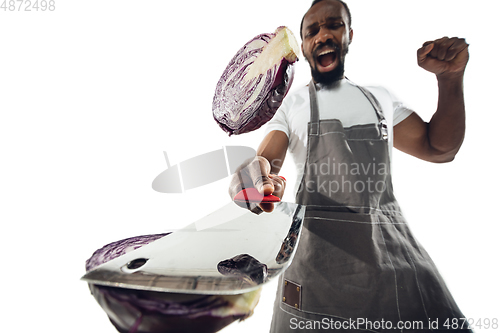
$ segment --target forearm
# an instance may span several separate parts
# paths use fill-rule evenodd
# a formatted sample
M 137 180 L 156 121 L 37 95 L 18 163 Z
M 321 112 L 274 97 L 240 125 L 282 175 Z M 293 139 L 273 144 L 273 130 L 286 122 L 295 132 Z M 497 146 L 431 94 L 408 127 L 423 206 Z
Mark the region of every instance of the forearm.
M 278 174 L 283 164 L 285 158 L 288 145 L 288 138 L 284 132 L 278 131 L 272 131 L 266 136 L 257 151 L 257 155 L 266 158 L 270 165 L 270 173 Z
M 430 147 L 445 161 L 451 161 L 460 148 L 464 139 L 465 131 L 465 108 L 463 88 L 463 74 L 452 77 L 438 77 L 438 87 L 439 93 L 437 110 L 431 119 L 428 125 L 428 139 Z

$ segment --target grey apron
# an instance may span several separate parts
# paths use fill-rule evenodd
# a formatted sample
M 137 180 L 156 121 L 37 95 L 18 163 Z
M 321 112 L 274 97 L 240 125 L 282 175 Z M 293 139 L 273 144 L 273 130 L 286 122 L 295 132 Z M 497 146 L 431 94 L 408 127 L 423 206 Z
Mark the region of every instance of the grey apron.
M 368 90 L 358 87 L 372 104 L 379 120 L 378 124 L 357 125 L 347 128 L 337 119 L 319 120 L 315 86 L 312 81 L 309 85 L 311 117 L 308 127 L 307 157 L 303 177 L 296 198 L 298 203 L 307 205 L 306 216 L 296 255 L 291 265 L 280 278 L 271 329 L 272 333 L 298 332 L 353 331 L 386 332 L 422 332 L 457 327 L 450 324 L 464 317 L 452 297 L 437 269 L 427 253 L 412 235 L 393 193 L 386 121 L 378 101 Z

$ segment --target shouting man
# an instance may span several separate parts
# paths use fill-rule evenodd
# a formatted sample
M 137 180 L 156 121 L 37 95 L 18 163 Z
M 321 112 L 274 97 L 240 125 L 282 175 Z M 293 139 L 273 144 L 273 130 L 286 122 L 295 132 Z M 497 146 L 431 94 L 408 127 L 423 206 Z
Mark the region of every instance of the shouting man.
M 464 39 L 446 37 L 425 43 L 417 52 L 418 66 L 436 75 L 439 89 L 438 107 L 430 122 L 426 123 L 414 112 L 408 109 L 385 89 L 378 87 L 362 88 L 344 77 L 344 61 L 353 38 L 350 9 L 341 0 L 315 0 L 303 18 L 301 26 L 302 52 L 311 67 L 312 83 L 288 96 L 272 120 L 268 123 L 266 135 L 258 150 L 256 158 L 243 171 L 246 177 L 234 177 L 230 191 L 232 195 L 244 186 L 255 186 L 263 194 L 283 195 L 286 181 L 277 175 L 287 152 L 291 154 L 298 170 L 297 185 L 295 189 L 297 203 L 307 206 L 304 225 L 295 258 L 280 280 L 273 318 L 271 332 L 322 332 L 329 329 L 377 332 L 396 329 L 401 332 L 446 330 L 446 324 L 464 318 L 430 257 L 412 235 L 393 194 L 390 161 L 392 147 L 424 160 L 439 163 L 452 161 L 463 141 L 465 129 L 465 113 L 463 93 L 463 78 L 468 58 L 468 45 Z M 248 184 L 243 184 L 237 179 L 250 179 Z

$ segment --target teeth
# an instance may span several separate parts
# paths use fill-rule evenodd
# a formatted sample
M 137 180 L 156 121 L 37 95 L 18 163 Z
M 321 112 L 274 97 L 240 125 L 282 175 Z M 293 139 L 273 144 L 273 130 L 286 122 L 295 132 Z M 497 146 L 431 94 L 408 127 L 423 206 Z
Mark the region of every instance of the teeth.
M 327 50 L 322 52 L 317 56 L 321 56 L 329 53 L 333 53 L 336 51 L 331 50 Z

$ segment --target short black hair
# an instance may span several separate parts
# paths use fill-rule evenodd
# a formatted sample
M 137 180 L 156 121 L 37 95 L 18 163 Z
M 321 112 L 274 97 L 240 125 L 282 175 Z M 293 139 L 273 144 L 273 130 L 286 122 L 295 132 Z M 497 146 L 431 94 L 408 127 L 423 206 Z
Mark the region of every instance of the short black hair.
M 348 23 L 350 29 L 352 25 L 352 20 L 351 13 L 349 8 L 345 2 L 341 0 L 334 0 L 340 2 L 344 7 L 347 13 L 348 17 Z M 307 12 L 306 12 L 303 17 L 301 22 L 300 29 L 300 35 L 301 39 L 303 39 L 302 35 L 303 23 Z M 313 7 L 316 4 L 325 0 L 314 0 L 309 8 L 309 9 Z

